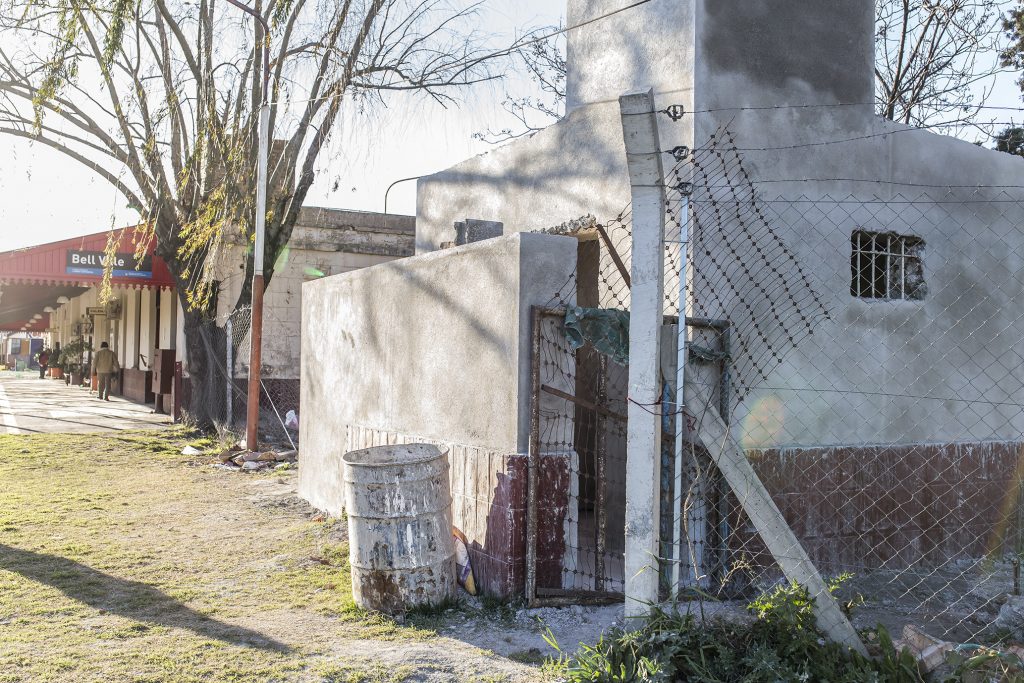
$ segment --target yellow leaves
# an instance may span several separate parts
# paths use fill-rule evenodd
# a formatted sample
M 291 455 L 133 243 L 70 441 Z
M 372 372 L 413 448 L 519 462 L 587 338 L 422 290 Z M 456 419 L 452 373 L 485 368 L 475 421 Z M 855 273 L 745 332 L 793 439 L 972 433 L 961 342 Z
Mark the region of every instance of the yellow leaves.
M 125 237 L 125 229 L 112 229 L 108 232 L 107 241 L 104 248 L 103 274 L 99 290 L 99 305 L 106 305 L 113 297 L 112 283 L 111 281 L 115 260 L 114 258 Z M 155 231 L 152 223 L 145 223 L 138 226 L 130 233 L 133 240 L 133 256 L 136 268 L 150 252 L 150 248 L 155 238 Z
M 109 27 L 104 39 L 103 54 L 103 61 L 109 65 L 113 62 L 114 55 L 119 49 L 135 5 L 134 0 L 114 0 L 109 8 Z
M 99 305 L 105 305 L 112 299 L 112 292 L 111 279 L 115 256 L 120 239 L 119 239 L 121 231 L 112 230 L 108 232 L 107 242 L 104 249 L 104 257 L 103 274 L 99 292 Z
M 134 256 L 136 263 L 140 263 L 150 251 L 152 245 L 156 238 L 155 223 L 151 221 L 135 227 L 134 234 Z
M 44 110 L 53 99 L 57 97 L 65 86 L 74 80 L 78 72 L 78 57 L 72 56 L 81 31 L 78 21 L 74 0 L 66 0 L 57 3 L 58 25 L 52 48 L 52 53 L 43 66 L 42 73 L 43 77 L 32 98 L 32 104 L 34 119 L 34 131 L 37 135 L 41 132 Z
M 157 149 L 157 141 L 152 135 L 146 138 L 143 149 L 144 158 L 153 159 Z
M 194 219 L 180 227 L 179 236 L 181 243 L 177 255 L 183 264 L 182 277 L 189 283 L 184 293 L 189 310 L 206 310 L 213 304 L 213 299 L 217 264 L 223 241 L 224 231 L 229 227 L 231 214 L 225 188 L 223 184 L 212 192 L 196 213 Z

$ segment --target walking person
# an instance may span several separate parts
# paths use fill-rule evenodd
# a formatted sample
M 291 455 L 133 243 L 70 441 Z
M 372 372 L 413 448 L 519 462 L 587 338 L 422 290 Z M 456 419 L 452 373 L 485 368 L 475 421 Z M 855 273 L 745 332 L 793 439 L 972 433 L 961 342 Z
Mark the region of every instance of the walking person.
M 39 378 L 44 379 L 47 372 L 50 355 L 49 349 L 45 348 L 40 352 L 38 359 L 40 374 Z
M 109 347 L 108 342 L 102 342 L 100 350 L 94 355 L 92 371 L 97 376 L 98 382 L 98 392 L 97 396 L 99 399 L 109 401 L 109 396 L 110 386 L 114 373 L 118 372 L 120 368 L 116 355 Z

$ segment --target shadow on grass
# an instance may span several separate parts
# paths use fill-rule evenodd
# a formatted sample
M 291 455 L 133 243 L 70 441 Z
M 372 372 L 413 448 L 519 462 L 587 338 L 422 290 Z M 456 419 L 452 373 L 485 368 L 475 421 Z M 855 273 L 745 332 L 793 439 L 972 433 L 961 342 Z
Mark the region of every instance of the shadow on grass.
M 284 652 L 291 651 L 288 646 L 258 632 L 217 621 L 190 608 L 150 585 L 109 575 L 64 557 L 30 551 L 0 544 L 0 570 L 6 570 L 59 590 L 69 597 L 95 608 L 142 622 L 189 630 L 201 636 L 240 646 Z

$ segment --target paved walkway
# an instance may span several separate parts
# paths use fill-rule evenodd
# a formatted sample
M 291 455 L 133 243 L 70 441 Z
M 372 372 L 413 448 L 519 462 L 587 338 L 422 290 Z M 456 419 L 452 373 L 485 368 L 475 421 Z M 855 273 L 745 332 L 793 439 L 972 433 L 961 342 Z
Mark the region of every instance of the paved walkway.
M 111 432 L 155 427 L 170 424 L 170 416 L 154 413 L 151 407 L 134 403 L 115 396 L 108 402 L 101 401 L 85 389 L 67 386 L 61 380 L 31 378 L 19 373 L 0 371 L 0 434 L 59 433 L 84 433 Z

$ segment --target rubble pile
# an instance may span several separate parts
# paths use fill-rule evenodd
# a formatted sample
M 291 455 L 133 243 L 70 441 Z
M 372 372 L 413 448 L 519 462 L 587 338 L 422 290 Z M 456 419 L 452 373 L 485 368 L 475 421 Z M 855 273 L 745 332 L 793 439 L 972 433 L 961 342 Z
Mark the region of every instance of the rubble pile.
M 267 450 L 259 452 L 233 448 L 229 448 L 221 453 L 213 464 L 215 468 L 233 471 L 254 472 L 269 470 L 281 471 L 281 470 L 295 469 L 298 455 L 296 450 L 289 450 L 281 451 Z
M 917 662 L 920 673 L 928 680 L 956 681 L 964 683 L 987 683 L 991 681 L 1024 681 L 1024 647 L 1006 644 L 997 647 L 971 643 L 958 644 L 936 638 L 911 625 L 905 625 L 901 639 L 892 642 L 895 649 L 909 652 Z

